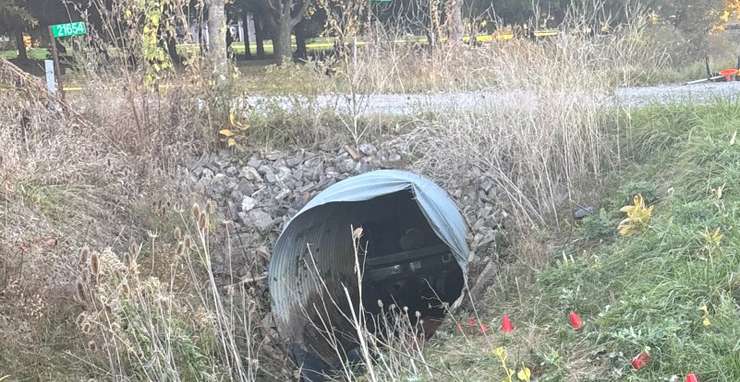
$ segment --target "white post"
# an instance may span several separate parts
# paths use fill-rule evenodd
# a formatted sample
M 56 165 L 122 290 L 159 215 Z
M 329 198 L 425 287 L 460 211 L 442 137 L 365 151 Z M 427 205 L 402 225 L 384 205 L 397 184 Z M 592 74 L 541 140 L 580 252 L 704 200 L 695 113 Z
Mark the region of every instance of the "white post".
M 54 60 L 45 60 L 44 62 L 45 64 L 46 82 L 49 93 L 54 94 L 56 93 L 57 89 L 55 78 L 54 65 Z

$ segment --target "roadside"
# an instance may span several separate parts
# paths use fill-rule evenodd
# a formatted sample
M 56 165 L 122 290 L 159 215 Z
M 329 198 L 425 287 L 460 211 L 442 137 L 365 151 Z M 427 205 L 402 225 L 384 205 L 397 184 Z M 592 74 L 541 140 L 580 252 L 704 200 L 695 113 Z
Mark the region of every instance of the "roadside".
M 650 107 L 633 111 L 631 137 L 624 137 L 623 146 L 630 163 L 610 177 L 608 190 L 595 207 L 595 213 L 562 232 L 543 231 L 518 245 L 528 252 L 501 264 L 495 284 L 482 301 L 477 301 L 479 316 L 459 317 L 444 330 L 429 348 L 426 357 L 436 369 L 454 371 L 430 380 L 490 381 L 509 380 L 502 362 L 516 372 L 528 368 L 533 381 L 679 381 L 692 372 L 702 381 L 740 381 L 740 354 L 736 337 L 740 327 L 740 283 L 736 277 L 740 267 L 740 192 L 740 143 L 737 139 L 740 109 L 736 102 L 719 102 L 704 106 L 676 105 Z M 636 206 L 635 195 L 646 204 L 635 213 L 625 213 L 623 206 Z M 502 316 L 507 315 L 514 329 L 508 333 L 502 329 Z M 531 258 L 546 257 L 549 265 L 540 268 Z
M 82 379 L 115 375 L 131 379 L 170 374 L 172 380 L 227 379 L 230 372 L 248 372 L 251 380 L 287 380 L 296 369 L 270 338 L 273 324 L 264 297 L 265 266 L 279 225 L 318 190 L 343 177 L 381 167 L 405 168 L 428 176 L 450 192 L 471 224 L 472 278 L 482 269 L 496 269 L 488 295 L 476 299 L 478 312 L 465 311 L 430 343 L 423 365 L 441 373 L 428 379 L 489 379 L 503 376 L 493 345 L 506 347 L 512 369 L 526 366 L 537 380 L 667 380 L 691 367 L 711 380 L 736 380 L 738 362 L 731 358 L 737 313 L 736 253 L 736 225 L 737 143 L 738 103 L 726 100 L 707 106 L 673 105 L 646 106 L 645 96 L 668 102 L 674 91 L 657 91 L 636 98 L 633 109 L 612 107 L 621 90 L 611 88 L 613 75 L 592 62 L 603 52 L 586 40 L 581 46 L 555 44 L 549 49 L 525 42 L 494 53 L 482 65 L 478 49 L 465 50 L 461 59 L 412 68 L 426 84 L 442 84 L 450 93 L 384 95 L 359 97 L 355 115 L 346 116 L 347 94 L 326 96 L 326 83 L 302 76 L 308 71 L 334 85 L 332 75 L 305 66 L 265 67 L 271 74 L 262 83 L 280 79 L 297 87 L 292 98 L 227 95 L 259 104 L 243 111 L 266 110 L 243 120 L 220 107 L 204 76 L 185 78 L 175 91 L 153 91 L 107 76 L 71 101 L 84 118 L 74 118 L 50 109 L 35 81 L 10 80 L 0 110 L 11 129 L 0 129 L 3 217 L 0 253 L 2 343 L 0 365 L 9 365 L 12 378 Z M 635 236 L 620 237 L 615 232 L 634 190 L 641 192 L 655 212 Z M 501 91 L 465 92 L 475 84 L 455 76 L 474 66 L 498 75 Z M 642 374 L 628 372 L 631 353 L 649 348 L 655 362 Z M 414 353 L 398 366 L 412 378 L 423 376 Z M 582 222 L 574 222 L 569 212 L 580 204 L 600 211 Z M 510 336 L 494 334 L 504 312 L 510 315 L 516 329 Z M 582 314 L 584 330 L 571 334 L 566 317 L 569 309 Z M 359 71 L 369 68 L 382 80 L 387 67 L 366 56 Z M 711 102 L 719 87 L 733 84 L 708 84 L 705 92 L 686 96 Z M 519 77 L 519 67 L 529 67 L 536 76 Z M 485 337 L 474 326 L 479 320 L 488 326 Z M 456 322 L 465 325 L 465 335 L 456 332 Z M 704 304 L 710 325 L 703 325 Z M 200 154 L 204 163 L 188 162 Z M 622 52 L 619 43 L 607 51 Z
M 358 95 L 359 115 L 412 115 L 417 113 L 434 112 L 441 110 L 454 110 L 458 112 L 478 112 L 497 104 L 516 105 L 524 109 L 536 107 L 540 96 L 536 91 L 502 91 L 491 90 L 470 92 L 444 92 L 424 94 L 376 94 Z M 740 82 L 718 82 L 705 84 L 685 85 L 681 84 L 654 86 L 617 88 L 612 95 L 605 94 L 601 96 L 604 106 L 639 107 L 653 104 L 692 103 L 707 103 L 718 99 L 735 100 L 740 93 Z M 277 106 L 289 111 L 296 104 L 295 99 L 303 99 L 306 104 L 312 104 L 318 109 L 333 109 L 340 113 L 349 113 L 353 105 L 349 94 L 324 94 L 313 97 L 307 96 L 249 96 L 245 99 L 252 109 L 259 111 L 264 105 Z M 584 98 L 594 96 L 585 93 Z

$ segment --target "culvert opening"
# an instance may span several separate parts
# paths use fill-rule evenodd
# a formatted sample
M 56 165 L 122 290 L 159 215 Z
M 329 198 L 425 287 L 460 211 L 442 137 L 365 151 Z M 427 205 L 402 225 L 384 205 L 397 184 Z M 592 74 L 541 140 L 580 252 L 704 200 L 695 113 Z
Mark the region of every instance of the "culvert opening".
M 362 304 L 369 316 L 381 314 L 380 300 L 386 312 L 390 306 L 408 307 L 409 317 L 414 321 L 417 310 L 424 322 L 438 322 L 446 313 L 445 304 L 452 306 L 461 298 L 466 281 L 468 250 L 465 241 L 465 224 L 454 203 L 444 191 L 431 181 L 412 173 L 393 170 L 380 170 L 349 178 L 330 187 L 311 200 L 286 226 L 275 244 L 269 270 L 273 315 L 278 331 L 296 362 L 303 367 L 308 380 L 320 380 L 319 374 L 338 368 L 344 360 L 336 353 L 350 354 L 357 345 L 356 330 L 346 318 Z M 358 256 L 363 269 L 361 302 L 355 269 L 356 243 L 360 249 Z M 362 236 L 353 243 L 352 228 L 362 228 Z M 375 330 L 372 326 L 373 319 L 368 319 L 368 329 Z M 337 342 L 327 341 L 327 336 L 335 338 Z M 428 327 L 431 333 L 437 327 Z
M 440 319 L 446 314 L 442 303 L 452 304 L 459 297 L 464 285 L 462 272 L 455 260 L 449 247 L 437 236 L 414 200 L 412 190 L 405 190 L 363 202 L 364 206 L 358 208 L 368 210 L 367 218 L 361 218 L 358 226 L 362 228 L 362 235 L 359 241 L 361 255 L 360 260 L 364 265 L 362 284 L 364 307 L 369 314 L 380 314 L 382 309 L 390 306 L 407 307 L 409 312 L 419 312 L 423 318 Z

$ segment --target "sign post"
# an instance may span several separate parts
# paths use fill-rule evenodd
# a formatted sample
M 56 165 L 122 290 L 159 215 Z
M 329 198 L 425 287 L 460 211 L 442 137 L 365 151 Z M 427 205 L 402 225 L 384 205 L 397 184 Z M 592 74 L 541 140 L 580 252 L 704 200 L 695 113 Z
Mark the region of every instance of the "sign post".
M 53 60 L 45 60 L 45 71 L 47 88 L 50 94 L 55 94 L 57 90 L 55 79 L 55 75 L 54 62 Z
M 55 36 L 53 32 L 53 26 L 49 26 L 49 29 L 51 45 L 52 54 L 54 65 L 54 72 L 56 72 L 56 80 L 58 85 L 57 87 L 62 101 L 64 101 L 64 91 L 61 72 L 60 65 L 56 43 Z
M 70 23 L 50 25 L 48 28 L 51 42 L 51 48 L 54 64 L 54 72 L 56 72 L 57 89 L 59 90 L 61 99 L 64 100 L 64 90 L 62 80 L 62 75 L 56 43 L 56 38 L 87 35 L 87 30 L 85 22 L 73 22 Z

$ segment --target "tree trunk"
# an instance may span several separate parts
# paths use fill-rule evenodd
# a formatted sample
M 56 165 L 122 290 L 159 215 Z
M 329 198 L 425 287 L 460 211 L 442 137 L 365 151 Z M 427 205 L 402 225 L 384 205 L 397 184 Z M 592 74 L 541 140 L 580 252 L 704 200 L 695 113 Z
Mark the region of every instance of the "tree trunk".
M 249 34 L 249 12 L 243 9 L 242 14 L 242 22 L 244 41 L 243 41 L 245 48 L 245 58 L 251 58 L 251 52 Z
M 203 33 L 204 29 L 202 24 L 199 21 L 198 26 L 198 37 L 199 51 L 202 58 L 205 54 L 206 48 L 205 50 L 205 45 L 204 41 L 205 41 Z
M 463 0 L 448 0 L 447 19 L 448 43 L 455 44 L 463 41 L 463 37 L 464 27 L 462 17 Z M 474 39 L 474 35 L 469 38 Z
M 425 18 L 428 21 L 425 32 L 427 38 L 430 54 L 434 50 L 439 41 L 440 24 L 439 19 L 439 0 L 429 0 L 428 5 L 427 14 Z
M 177 52 L 177 41 L 174 33 L 170 32 L 166 32 L 167 34 L 167 40 L 166 44 L 168 53 L 173 64 L 173 65 L 178 66 L 182 63 L 179 55 Z
M 209 49 L 208 53 L 212 66 L 213 73 L 216 79 L 217 84 L 220 86 L 226 83 L 228 79 L 228 64 L 226 42 L 226 31 L 225 0 L 211 0 L 209 7 L 208 29 L 209 37 Z
M 307 60 L 306 34 L 304 28 L 301 26 L 297 26 L 295 29 L 296 43 L 297 47 L 294 56 L 296 60 Z
M 16 34 L 16 41 L 18 53 L 18 60 L 28 60 L 27 50 L 23 40 L 23 32 L 21 31 L 17 31 Z
M 273 36 L 274 61 L 278 64 L 280 64 L 291 59 L 291 24 L 289 14 L 288 17 L 284 16 L 279 18 Z
M 264 37 L 263 22 L 259 18 L 255 18 L 254 21 L 255 36 L 256 44 L 256 54 L 258 58 L 264 58 Z

